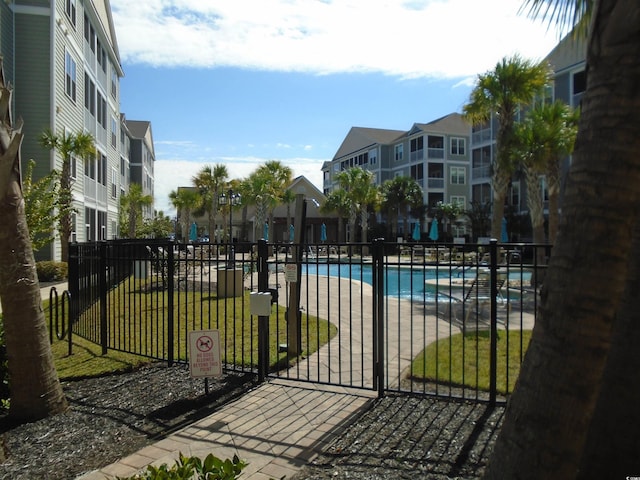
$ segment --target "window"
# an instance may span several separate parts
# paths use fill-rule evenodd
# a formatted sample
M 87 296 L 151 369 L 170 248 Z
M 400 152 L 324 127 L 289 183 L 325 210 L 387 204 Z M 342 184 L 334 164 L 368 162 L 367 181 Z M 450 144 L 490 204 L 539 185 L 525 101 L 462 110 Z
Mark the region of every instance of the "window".
M 114 67 L 113 69 L 112 67 L 111 78 L 111 94 L 114 99 L 117 99 L 117 93 L 118 77 Z
M 420 136 L 420 137 L 415 138 L 410 141 L 410 162 L 414 162 L 423 160 L 424 156 L 423 149 L 424 137 Z
M 94 27 L 92 25 L 88 17 L 85 14 L 84 19 L 84 36 L 85 40 L 90 46 L 92 52 L 96 53 L 96 45 L 97 39 Z
M 415 179 L 422 187 L 422 181 L 424 177 L 424 164 L 419 164 L 417 165 L 412 165 L 411 168 L 411 178 Z
M 96 160 L 95 156 L 91 155 L 85 159 L 85 170 L 84 172 L 86 177 L 88 177 L 91 179 L 95 180 L 96 170 L 95 166 L 96 164 Z
M 104 48 L 102 46 L 99 40 L 96 41 L 97 45 L 97 54 L 96 52 L 97 60 L 98 64 L 101 66 L 102 70 L 106 73 L 107 66 L 106 63 L 106 52 Z
M 377 162 L 377 150 L 375 149 L 373 149 L 368 152 L 368 161 L 371 165 L 375 165 Z
M 582 93 L 586 90 L 586 73 L 583 69 L 583 71 L 573 74 L 573 95 L 576 95 Z
M 73 154 L 70 158 L 70 174 L 71 178 L 76 179 L 77 177 L 77 159 Z
M 451 196 L 450 199 L 450 203 L 453 205 L 457 205 L 462 209 L 466 208 L 466 197 L 464 196 Z
M 66 0 L 65 3 L 65 12 L 67 16 L 71 22 L 75 27 L 76 23 L 76 0 Z
M 74 212 L 71 215 L 71 234 L 70 241 L 72 242 L 76 242 L 77 240 L 76 228 L 77 222 L 77 214 L 78 213 Z
M 115 148 L 116 148 L 117 144 L 117 120 L 116 118 L 112 116 L 111 119 L 111 146 Z
M 72 101 L 76 102 L 76 93 L 77 89 L 76 76 L 77 65 L 74 59 L 68 51 L 65 54 L 65 90 L 66 94 L 70 97 Z
M 450 183 L 453 184 L 462 185 L 466 183 L 466 167 L 450 167 Z
M 96 90 L 94 82 L 90 79 L 87 73 L 85 73 L 85 108 L 95 117 L 96 113 L 95 98 Z
M 100 152 L 99 151 L 97 161 L 97 180 L 101 185 L 106 186 L 107 182 L 107 156 Z
M 394 146 L 394 157 L 396 162 L 399 162 L 403 160 L 403 144 L 399 144 Z
M 97 95 L 97 119 L 99 123 L 103 128 L 107 129 L 107 105 L 106 100 L 102 94 L 98 92 Z
M 465 144 L 466 142 L 464 138 L 459 138 L 455 137 L 450 139 L 450 154 L 453 155 L 465 155 Z
M 112 168 L 111 183 L 111 197 L 116 200 L 117 196 L 118 174 L 118 172 L 116 168 Z

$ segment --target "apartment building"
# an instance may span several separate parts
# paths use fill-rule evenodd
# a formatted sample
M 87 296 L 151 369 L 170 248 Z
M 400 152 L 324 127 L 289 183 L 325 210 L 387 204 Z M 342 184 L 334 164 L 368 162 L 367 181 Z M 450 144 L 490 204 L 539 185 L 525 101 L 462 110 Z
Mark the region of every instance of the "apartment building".
M 73 182 L 74 230 L 71 241 L 94 241 L 117 237 L 118 233 L 118 213 L 120 196 L 125 193 L 132 178 L 129 169 L 129 152 L 132 136 L 120 111 L 120 80 L 124 75 L 121 65 L 116 34 L 108 0 L 13 0 L 0 3 L 0 49 L 3 55 L 6 79 L 14 86 L 13 105 L 14 118 L 24 119 L 22 161 L 35 160 L 34 178 L 40 178 L 54 169 L 61 171 L 62 159 L 59 153 L 43 149 L 37 140 L 44 131 L 50 130 L 57 135 L 83 132 L 91 134 L 95 141 L 96 155 L 87 161 L 73 157 L 71 164 Z M 56 241 L 50 247 L 37 252 L 38 259 L 60 259 L 60 242 Z M 146 191 L 153 191 L 153 173 L 146 177 Z
M 129 162 L 130 160 L 131 182 L 140 184 L 142 187 L 142 194 L 147 195 L 154 196 L 154 174 L 155 154 L 151 124 L 150 121 L 126 120 L 126 124 L 130 135 L 130 145 L 131 143 Z M 152 219 L 154 211 L 152 205 L 143 207 L 143 219 Z
M 467 208 L 471 199 L 470 179 L 470 126 L 459 113 L 453 113 L 427 123 L 415 123 L 408 131 L 355 127 L 351 128 L 332 160 L 323 164 L 323 188 L 325 196 L 338 187 L 336 175 L 340 172 L 352 167 L 359 166 L 373 173 L 375 185 L 381 185 L 387 180 L 400 176 L 412 177 L 422 188 L 424 196 L 424 203 L 430 207 L 435 207 L 439 202 L 448 203 L 457 203 Z M 402 230 L 402 221 L 398 227 Z

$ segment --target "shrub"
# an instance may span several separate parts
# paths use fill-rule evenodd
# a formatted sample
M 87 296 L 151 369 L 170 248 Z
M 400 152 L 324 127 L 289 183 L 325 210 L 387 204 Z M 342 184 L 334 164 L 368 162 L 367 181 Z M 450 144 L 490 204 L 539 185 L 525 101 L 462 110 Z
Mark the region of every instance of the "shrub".
M 199 457 L 185 457 L 180 453 L 179 458 L 173 466 L 169 468 L 166 464 L 162 464 L 159 468 L 152 465 L 147 466 L 147 470 L 143 473 L 124 478 L 118 477 L 118 480 L 236 480 L 246 465 L 246 463 L 234 455 L 233 460 L 222 460 L 209 453 L 203 462 Z
M 68 264 L 65 262 L 42 261 L 36 263 L 36 267 L 39 281 L 44 282 L 60 281 L 66 279 L 68 275 Z

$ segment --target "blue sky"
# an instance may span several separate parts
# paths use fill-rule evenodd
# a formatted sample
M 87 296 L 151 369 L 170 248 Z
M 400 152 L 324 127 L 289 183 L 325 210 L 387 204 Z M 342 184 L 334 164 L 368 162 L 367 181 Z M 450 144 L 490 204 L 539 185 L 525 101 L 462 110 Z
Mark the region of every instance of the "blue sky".
M 232 178 L 243 178 L 266 160 L 278 160 L 292 168 L 294 175 L 305 175 L 321 190 L 321 164 L 331 159 L 352 126 L 407 130 L 416 122 L 427 122 L 463 108 L 477 74 L 490 70 L 503 57 L 517 53 L 536 60 L 546 56 L 558 41 L 558 32 L 519 13 L 520 0 L 259 0 L 249 1 L 207 0 L 111 0 L 117 39 L 125 74 L 121 82 L 121 109 L 130 120 L 151 120 L 156 152 L 156 208 L 172 214 L 168 193 L 179 186 L 188 185 L 201 166 L 225 163 Z

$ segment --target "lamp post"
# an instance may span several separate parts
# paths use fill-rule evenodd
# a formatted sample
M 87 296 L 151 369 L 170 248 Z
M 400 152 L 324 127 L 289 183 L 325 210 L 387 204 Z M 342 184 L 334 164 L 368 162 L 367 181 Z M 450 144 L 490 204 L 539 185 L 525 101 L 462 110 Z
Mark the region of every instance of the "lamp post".
M 238 205 L 241 200 L 241 195 L 238 193 L 234 193 L 232 189 L 229 189 L 227 196 L 223 192 L 219 198 L 219 205 L 223 206 L 228 205 L 229 207 L 229 242 L 228 257 L 227 268 L 233 268 L 235 265 L 235 253 L 233 243 L 233 228 L 232 217 L 233 207 Z

